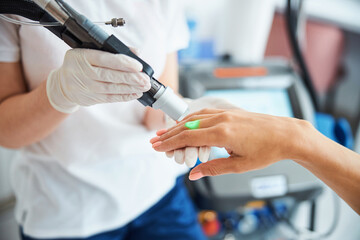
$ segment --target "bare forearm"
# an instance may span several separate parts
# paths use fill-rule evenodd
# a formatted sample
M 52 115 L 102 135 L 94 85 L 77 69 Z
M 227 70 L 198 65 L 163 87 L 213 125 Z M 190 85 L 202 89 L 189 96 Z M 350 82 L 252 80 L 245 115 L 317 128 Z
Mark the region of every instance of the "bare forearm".
M 178 71 L 177 52 L 168 54 L 166 63 L 163 74 L 160 76 L 159 81 L 165 85 L 171 87 L 176 93 L 178 90 Z M 144 118 L 143 123 L 149 130 L 157 130 L 165 127 L 166 126 L 165 121 L 165 116 L 163 112 L 159 110 L 156 110 L 151 108 L 147 108 L 146 111 Z
M 338 144 L 322 135 L 314 129 L 308 129 L 302 132 L 303 138 L 308 143 L 299 145 L 303 149 L 302 154 L 297 157 L 298 158 L 297 162 L 309 170 L 323 181 L 330 187 L 354 209 L 360 215 L 360 155 Z
M 19 94 L 5 99 L 0 105 L 0 145 L 9 148 L 18 148 L 35 142 L 40 140 L 48 135 L 66 118 L 67 114 L 60 113 L 51 107 L 46 94 L 46 83 L 44 82 L 37 88 L 29 93 Z

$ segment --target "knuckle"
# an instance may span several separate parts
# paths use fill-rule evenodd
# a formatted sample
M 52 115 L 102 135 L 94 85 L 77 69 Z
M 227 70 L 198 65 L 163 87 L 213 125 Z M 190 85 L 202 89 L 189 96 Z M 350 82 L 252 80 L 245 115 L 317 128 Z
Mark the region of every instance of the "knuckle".
M 234 117 L 230 114 L 232 113 L 227 112 L 223 112 L 225 113 L 222 113 L 223 117 L 223 120 L 226 122 L 230 122 L 233 118 Z
M 195 111 L 196 115 L 196 116 L 207 113 L 209 110 L 208 108 L 204 108 L 202 109 L 201 109 L 197 111 Z
M 202 108 L 202 113 L 206 113 L 210 111 L 211 109 L 207 107 L 203 109 Z
M 207 171 L 209 176 L 216 176 L 220 174 L 219 170 L 214 166 L 210 165 L 209 167 L 208 165 Z
M 224 141 L 230 137 L 232 133 L 232 131 L 228 128 L 226 124 L 219 124 L 219 127 L 215 130 L 217 130 L 217 133 L 219 137 L 220 139 L 221 137 L 222 141 Z
M 221 113 L 220 115 L 219 113 L 219 119 L 223 122 L 227 121 L 226 120 L 226 114 L 225 113 Z

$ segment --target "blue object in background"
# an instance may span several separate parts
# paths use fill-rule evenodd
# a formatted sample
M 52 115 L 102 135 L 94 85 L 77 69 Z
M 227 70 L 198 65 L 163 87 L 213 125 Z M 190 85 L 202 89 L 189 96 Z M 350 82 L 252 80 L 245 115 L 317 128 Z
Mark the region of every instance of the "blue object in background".
M 353 142 L 354 142 L 352 133 L 350 125 L 346 119 L 342 118 L 336 120 L 334 117 L 328 114 L 320 113 L 316 113 L 315 117 L 316 121 L 316 127 L 322 134 L 336 142 L 350 149 L 354 148 L 353 147 Z
M 260 225 L 260 221 L 259 218 L 254 210 L 253 210 L 245 213 L 243 217 L 238 223 L 237 229 L 241 234 L 246 235 L 253 233 L 258 229 Z
M 179 63 L 183 65 L 184 65 L 202 60 L 208 60 L 215 59 L 214 48 L 214 41 L 211 39 L 199 39 L 197 36 L 197 24 L 196 20 L 192 19 L 188 19 L 187 23 L 190 33 L 190 39 L 188 48 L 179 51 L 178 54 Z

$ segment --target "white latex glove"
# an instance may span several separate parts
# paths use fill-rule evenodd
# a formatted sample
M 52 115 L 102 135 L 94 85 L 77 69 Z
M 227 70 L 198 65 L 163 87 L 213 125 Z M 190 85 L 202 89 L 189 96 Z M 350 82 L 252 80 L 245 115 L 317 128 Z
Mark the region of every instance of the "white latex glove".
M 190 168 L 194 167 L 197 161 L 197 157 L 202 162 L 207 162 L 209 158 L 210 154 L 211 148 L 207 146 L 203 146 L 201 147 L 187 147 L 183 149 L 179 149 L 174 151 L 166 152 L 166 156 L 170 158 L 175 157 L 175 161 L 179 164 L 185 164 Z M 187 99 L 183 99 L 188 103 L 189 107 L 189 114 L 199 111 L 205 108 L 226 109 L 233 109 L 237 107 L 226 100 L 220 98 L 210 97 L 203 97 L 195 100 Z M 168 117 L 166 117 L 166 123 L 168 129 L 173 126 L 177 123 Z
M 122 102 L 140 98 L 142 94 L 150 89 L 150 80 L 148 76 L 142 72 L 142 64 L 136 60 L 128 56 L 121 54 L 113 54 L 106 52 L 96 50 L 84 49 L 71 49 L 66 53 L 62 67 L 51 72 L 47 80 L 47 96 L 52 106 L 57 110 L 64 113 L 70 113 L 74 112 L 81 106 L 89 106 L 101 103 Z

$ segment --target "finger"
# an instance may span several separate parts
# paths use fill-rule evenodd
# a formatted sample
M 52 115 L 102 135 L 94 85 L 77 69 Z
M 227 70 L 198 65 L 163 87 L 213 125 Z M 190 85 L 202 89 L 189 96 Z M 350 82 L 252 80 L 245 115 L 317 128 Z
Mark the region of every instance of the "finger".
M 174 151 L 175 161 L 176 162 L 179 164 L 182 164 L 180 165 L 184 164 L 185 158 L 185 150 L 183 149 L 178 149 Z
M 211 150 L 211 148 L 207 146 L 201 146 L 199 149 L 199 160 L 203 163 L 207 162 L 209 158 Z
M 218 114 L 216 113 L 212 114 L 197 114 L 190 117 L 185 120 L 186 119 L 184 119 L 179 122 L 176 123 L 179 124 L 183 124 L 183 125 L 188 122 L 191 121 L 199 120 L 204 119 L 210 118 L 215 116 Z
M 127 72 L 116 70 L 109 69 L 98 67 L 92 67 L 92 71 L 91 71 L 87 73 L 90 78 L 100 81 L 104 82 L 117 83 L 121 83 L 125 84 L 139 86 L 137 85 L 144 86 L 150 86 L 150 78 L 145 73 L 139 72 Z
M 161 137 L 157 140 L 160 141 L 165 141 L 165 140 L 181 133 L 185 131 L 193 131 L 198 129 L 189 129 L 185 126 L 185 123 L 187 122 L 181 122 L 173 128 L 167 131 L 167 132 L 160 136 Z M 211 117 L 210 118 L 202 119 L 197 119 L 200 120 L 198 128 L 199 129 L 204 129 L 215 126 L 221 122 L 221 119 L 216 116 L 218 115 L 211 115 Z
M 102 51 L 96 50 L 86 49 L 82 49 L 80 50 L 86 60 L 93 66 L 107 68 L 115 70 L 131 72 L 138 72 L 142 71 L 143 67 L 141 63 L 135 59 L 126 55 L 122 54 L 114 54 Z
M 209 127 L 211 128 L 192 130 L 184 131 L 163 141 L 158 141 L 151 146 L 157 151 L 164 152 L 182 148 L 187 147 L 211 146 L 223 147 L 225 140 L 219 134 L 218 127 Z
M 174 126 L 168 129 L 160 135 L 161 135 L 167 132 L 171 132 L 172 130 L 184 125 L 188 122 L 191 121 L 200 120 L 214 117 L 223 112 L 224 112 L 224 110 L 220 110 L 214 109 L 214 111 L 211 110 L 213 109 L 209 109 L 205 110 L 210 112 L 208 113 L 210 114 L 195 114 L 197 113 L 192 114 L 179 122 Z M 213 113 L 209 113 L 211 112 L 213 112 Z M 187 127 L 186 129 L 188 129 Z
M 166 156 L 169 158 L 173 158 L 175 153 L 174 151 L 168 151 L 167 153 L 166 151 Z
M 196 115 L 202 115 L 211 114 L 215 114 L 224 112 L 224 110 L 218 109 L 212 109 L 207 108 L 203 109 L 199 111 L 192 113 L 186 116 L 182 121 L 189 121 L 189 119 Z
M 194 167 L 197 161 L 198 155 L 198 148 L 196 147 L 189 147 L 185 148 L 185 161 L 186 165 L 190 168 Z
M 172 131 L 176 130 L 176 132 L 177 132 L 182 129 L 183 130 L 188 130 L 188 128 L 184 126 L 188 121 L 187 121 L 183 121 L 179 122 L 175 125 L 170 128 L 166 129 L 167 130 L 163 130 L 158 134 L 157 132 L 157 135 L 164 135 L 165 133 L 168 134 L 172 133 Z M 190 119 L 189 121 L 190 121 L 201 120 L 214 116 L 212 115 L 204 115 L 202 116 L 198 116 L 195 120 L 195 117 Z M 163 136 L 166 138 L 167 135 Z M 200 124 L 199 127 L 200 129 Z
M 201 164 L 195 168 L 190 172 L 189 179 L 194 181 L 199 179 L 205 176 L 216 176 L 225 174 L 236 173 L 240 173 L 238 161 L 239 163 L 240 159 L 231 157 L 229 158 L 225 158 L 215 159 L 206 163 Z
M 163 134 L 167 132 L 167 129 L 162 129 L 156 132 L 157 136 L 161 136 Z
M 161 137 L 157 136 L 155 137 L 151 139 L 150 138 L 150 143 L 153 144 L 157 142 L 157 140 L 158 142 L 160 138 Z
M 92 81 L 92 83 L 88 85 L 88 90 L 89 90 L 94 93 L 113 94 L 125 94 L 142 93 L 148 91 L 149 89 L 148 87 L 140 86 L 133 86 L 125 84 L 117 84 L 104 82 Z

